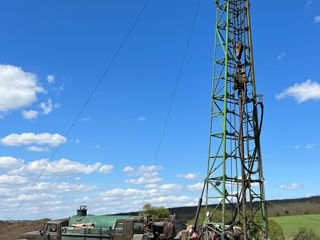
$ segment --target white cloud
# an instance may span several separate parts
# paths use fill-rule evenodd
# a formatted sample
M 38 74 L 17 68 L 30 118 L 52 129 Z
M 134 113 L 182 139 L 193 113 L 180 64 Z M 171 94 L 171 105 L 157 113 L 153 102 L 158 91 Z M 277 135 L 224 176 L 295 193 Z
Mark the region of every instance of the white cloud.
M 133 168 L 129 166 L 124 169 L 123 171 L 128 172 L 128 176 L 143 176 L 158 175 L 158 171 L 164 169 L 160 166 L 156 166 L 154 165 L 148 166 L 142 165 L 136 168 Z
M 37 84 L 37 78 L 35 74 L 31 73 L 25 72 L 19 67 L 14 66 L 10 65 L 0 65 L 0 112 L 7 112 L 8 110 L 12 110 L 28 106 L 37 100 L 36 94 L 40 92 L 44 92 L 43 88 Z
M 48 145 L 53 147 L 57 146 L 66 142 L 66 138 L 65 137 L 58 134 L 42 133 L 38 134 L 30 133 L 23 133 L 21 134 L 11 134 L 1 139 L 1 143 L 2 145 L 11 146 L 17 146 L 33 144 L 48 144 Z
M 181 192 L 182 187 L 181 185 L 173 184 L 163 184 L 165 185 L 156 186 L 155 188 L 143 190 L 137 189 L 127 188 L 129 189 L 120 189 L 118 188 L 99 193 L 101 194 L 99 195 L 103 197 L 103 200 L 108 200 L 125 199 L 130 200 L 139 199 L 143 198 L 140 196 L 144 196 L 147 198 L 151 198 L 165 196 L 172 195 L 172 194 Z
M 133 168 L 129 166 L 126 167 L 121 171 L 126 172 L 130 172 L 134 171 L 134 168 Z
M 297 190 L 302 188 L 303 187 L 299 184 L 294 183 L 287 185 L 285 185 L 283 184 L 279 186 L 280 189 L 291 190 Z
M 38 105 L 40 109 L 41 108 L 43 112 L 43 114 L 47 115 L 48 114 L 55 108 L 61 107 L 60 106 L 60 104 L 59 103 L 53 104 L 51 99 L 50 99 L 46 102 L 48 103 L 42 102 Z
M 292 148 L 295 150 L 296 150 L 300 148 L 300 147 L 301 146 L 297 145 Z
M 27 148 L 28 151 L 39 152 L 46 152 L 50 150 L 50 148 L 46 147 L 31 146 Z
M 316 23 L 319 23 L 320 21 L 320 16 L 316 16 L 314 19 L 315 24 Z
M 51 162 L 47 159 L 43 159 L 30 162 L 27 163 L 18 168 L 13 169 L 6 171 L 10 174 L 22 174 L 24 175 L 42 172 L 44 168 L 46 170 L 42 173 L 45 175 L 54 176 L 66 176 L 84 174 L 90 174 L 94 172 L 99 172 L 104 174 L 108 173 L 113 169 L 113 165 L 103 165 L 99 162 L 92 164 L 88 164 L 88 165 L 62 158 L 62 159 L 55 161 Z
M 0 184 L 5 185 L 17 185 L 24 184 L 28 182 L 28 179 L 27 178 L 15 175 L 10 175 L 12 176 L 6 175 L 0 175 Z
M 195 184 L 189 185 L 186 186 L 189 191 L 201 191 L 203 187 L 203 183 L 199 183 L 201 182 Z
M 5 201 L 11 202 L 28 201 L 38 201 L 42 200 L 55 199 L 60 198 L 57 195 L 45 193 L 41 193 L 37 194 L 21 194 L 14 198 L 10 198 Z
M 162 197 L 153 198 L 148 201 L 152 204 L 165 204 L 169 202 L 172 203 L 183 203 L 192 201 L 192 198 L 188 196 L 178 196 L 180 197 L 172 196 L 160 196 Z
M 4 192 L 6 195 L 1 197 L 5 200 L 0 202 L 0 208 L 5 210 L 0 213 L 3 216 L 9 215 L 15 210 L 21 200 L 26 199 L 24 203 L 24 211 L 20 211 L 15 218 L 22 219 L 21 215 L 36 219 L 43 217 L 60 218 L 65 216 L 74 214 L 80 204 L 87 204 L 90 208 L 90 213 L 95 214 L 117 213 L 122 212 L 137 211 L 141 210 L 143 205 L 147 203 L 157 206 L 171 207 L 193 205 L 197 204 L 197 199 L 186 195 L 182 193 L 183 189 L 183 185 L 173 184 L 154 185 L 153 188 L 144 189 L 126 188 L 120 188 L 110 189 L 106 191 L 98 192 L 94 192 L 98 189 L 96 185 L 87 185 L 62 182 L 63 183 L 44 181 L 37 183 L 34 187 L 33 192 L 27 194 L 28 188 L 22 187 L 12 195 L 12 193 L 0 188 L 0 193 Z M 67 193 L 72 193 L 74 200 L 70 201 Z M 77 193 L 91 192 L 95 191 L 89 195 L 81 195 Z
M 81 141 L 78 139 L 76 139 L 75 142 L 77 144 Z
M 280 60 L 281 60 L 287 55 L 285 54 L 287 53 L 283 52 L 279 55 L 278 55 L 277 59 Z
M 140 121 L 145 121 L 146 119 L 146 117 L 144 116 L 140 116 L 140 118 L 139 116 L 137 120 Z
M 309 144 L 304 147 L 307 149 L 311 149 L 316 145 L 314 144 Z
M 177 177 L 186 179 L 187 180 L 191 180 L 196 179 L 199 175 L 201 173 L 191 173 L 187 174 L 183 175 L 185 174 L 178 174 Z
M 98 150 L 101 148 L 100 144 L 96 144 L 95 148 Z
M 34 110 L 30 110 L 28 111 L 24 110 L 21 112 L 24 119 L 36 119 L 39 113 L 39 112 Z
M 0 194 L 1 198 L 3 198 L 12 197 L 16 195 L 16 193 L 15 189 L 13 190 L 12 186 L 8 186 L 8 185 L 5 187 L 11 187 L 9 188 L 4 188 L 0 187 Z
M 22 159 L 18 159 L 13 157 L 7 156 L 2 156 L 4 157 L 0 157 L 0 170 L 8 170 L 12 169 L 19 168 L 22 166 L 23 166 L 24 162 Z
M 276 96 L 277 99 L 282 99 L 288 96 L 294 97 L 298 104 L 309 100 L 320 100 L 320 84 L 316 82 L 312 82 L 310 79 L 305 82 L 298 84 L 297 83 L 293 86 L 286 89 Z
M 78 181 L 82 178 L 78 177 L 75 177 L 74 180 L 76 181 Z
M 53 75 L 48 75 L 47 77 L 47 81 L 50 85 L 51 84 L 55 81 L 55 76 Z
M 319 194 L 311 194 L 310 193 L 306 194 L 306 196 L 307 198 L 312 197 L 319 196 Z
M 159 186 L 156 184 L 146 184 L 145 187 L 147 189 L 157 188 Z
M 125 179 L 125 182 L 131 184 L 150 184 L 157 183 L 162 181 L 162 178 L 156 177 L 138 177 L 140 178 L 129 179 Z
M 64 182 L 61 183 L 57 182 L 58 183 L 50 182 L 41 182 L 34 185 L 35 186 L 31 189 L 34 191 L 44 191 L 48 190 L 51 192 L 61 193 L 70 192 L 89 192 L 97 189 L 99 188 L 95 185 L 91 185 L 75 184 Z
M 157 172 L 163 168 L 160 166 L 153 166 L 155 165 L 148 166 L 142 165 L 134 169 L 133 167 L 128 166 L 123 169 L 124 172 L 127 172 L 128 176 L 133 177 L 138 177 L 136 178 L 126 179 L 125 182 L 131 184 L 152 184 L 157 183 L 162 181 L 162 178 L 158 177 L 159 173 Z
M 112 165 L 104 165 L 100 167 L 98 171 L 100 172 L 98 173 L 102 173 L 105 174 L 109 173 L 113 170 L 114 166 Z

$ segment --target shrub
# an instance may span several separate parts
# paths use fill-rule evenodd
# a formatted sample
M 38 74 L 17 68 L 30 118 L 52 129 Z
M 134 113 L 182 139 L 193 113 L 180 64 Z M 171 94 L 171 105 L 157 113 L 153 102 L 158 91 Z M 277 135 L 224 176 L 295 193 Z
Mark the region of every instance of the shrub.
M 269 239 L 276 240 L 284 240 L 285 238 L 282 227 L 278 223 L 273 220 L 269 220 L 268 223 L 268 229 Z
M 169 217 L 170 213 L 171 212 L 167 209 L 163 207 L 157 207 L 153 206 L 150 204 L 146 204 L 143 206 L 143 210 L 139 212 L 139 215 L 148 214 L 149 214 L 153 217 L 151 218 L 164 218 Z
M 293 240 L 320 240 L 320 237 L 319 237 L 314 233 L 312 229 L 300 228 L 298 232 L 294 237 Z

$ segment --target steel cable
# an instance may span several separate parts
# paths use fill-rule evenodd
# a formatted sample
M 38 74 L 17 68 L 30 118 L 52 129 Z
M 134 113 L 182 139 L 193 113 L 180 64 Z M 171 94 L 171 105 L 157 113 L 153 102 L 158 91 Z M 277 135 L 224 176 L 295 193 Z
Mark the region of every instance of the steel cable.
M 200 7 L 201 0 L 198 0 L 198 1 L 192 23 L 191 29 L 188 36 L 186 45 L 182 59 L 179 69 L 174 89 L 171 98 L 166 116 L 163 127 L 161 132 L 160 139 L 155 152 L 154 160 L 152 166 L 155 166 L 158 160 L 158 158 L 161 147 L 167 127 L 169 118 L 171 114 L 173 105 L 176 97 L 176 95 L 181 78 L 187 55 L 189 50 L 191 41 L 198 16 Z M 147 179 L 146 183 L 153 175 L 153 171 L 151 171 L 151 173 Z M 142 202 L 146 201 L 145 200 L 145 195 L 144 198 Z
M 95 93 L 110 70 L 122 49 L 135 28 L 137 24 L 141 18 L 144 12 L 151 0 L 146 0 L 142 8 L 135 19 L 129 30 L 126 34 L 124 38 L 121 42 L 119 47 L 117 49 L 111 60 L 106 66 L 105 70 L 104 71 L 86 100 L 82 106 L 79 112 L 71 123 L 64 135 L 66 137 L 68 136 L 84 111 L 85 111 L 89 103 L 93 97 Z M 61 141 L 59 145 L 55 148 L 49 159 L 48 164 L 42 169 L 40 173 L 31 185 L 25 196 L 21 201 L 14 212 L 11 217 L 11 219 L 13 219 L 25 201 L 27 197 L 28 194 L 33 190 L 35 185 L 39 180 L 49 165 L 50 161 L 53 159 L 60 148 L 62 141 Z

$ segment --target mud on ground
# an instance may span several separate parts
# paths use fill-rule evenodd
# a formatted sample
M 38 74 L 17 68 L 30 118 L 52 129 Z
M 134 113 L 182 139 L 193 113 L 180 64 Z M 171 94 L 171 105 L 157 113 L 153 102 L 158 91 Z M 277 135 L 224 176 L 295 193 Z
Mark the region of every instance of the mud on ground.
M 35 231 L 42 229 L 44 225 L 47 220 L 40 220 L 36 221 L 18 222 L 14 222 L 0 221 L 0 240 L 17 240 L 20 235 L 26 232 Z

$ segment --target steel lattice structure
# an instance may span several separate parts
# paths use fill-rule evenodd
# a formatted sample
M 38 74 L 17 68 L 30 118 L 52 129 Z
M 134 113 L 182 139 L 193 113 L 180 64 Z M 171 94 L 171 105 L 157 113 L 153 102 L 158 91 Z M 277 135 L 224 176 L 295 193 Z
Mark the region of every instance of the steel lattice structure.
M 250 19 L 250 5 L 249 0 L 217 0 L 214 64 L 214 73 L 212 91 L 211 121 L 210 128 L 209 151 L 207 173 L 204 189 L 206 204 L 208 211 L 204 226 L 222 239 L 228 239 L 227 235 L 228 231 L 236 226 L 241 227 L 245 239 L 250 239 L 255 232 L 259 231 L 267 240 L 267 214 L 264 193 L 264 182 L 261 159 L 260 142 L 261 123 L 258 119 L 258 107 L 261 106 L 261 120 L 263 115 L 263 107 L 260 96 L 256 94 Z M 209 210 L 208 205 L 219 202 L 214 210 Z

